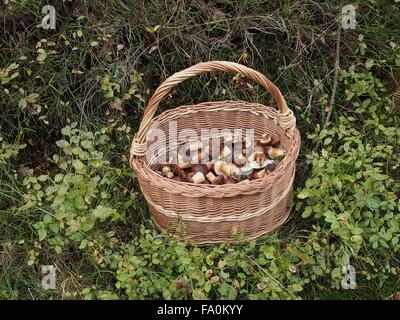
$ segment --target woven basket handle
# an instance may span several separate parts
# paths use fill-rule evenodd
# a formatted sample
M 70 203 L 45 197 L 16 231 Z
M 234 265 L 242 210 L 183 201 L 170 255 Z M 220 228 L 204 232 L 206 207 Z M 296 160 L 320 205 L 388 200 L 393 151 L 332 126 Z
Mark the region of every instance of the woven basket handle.
M 270 93 L 277 104 L 280 112 L 279 121 L 280 125 L 285 129 L 293 128 L 295 125 L 295 119 L 292 111 L 287 107 L 286 102 L 279 89 L 265 76 L 261 73 L 245 66 L 237 63 L 225 61 L 211 61 L 199 63 L 174 74 L 163 82 L 156 90 L 150 100 L 145 110 L 139 130 L 133 140 L 131 150 L 131 156 L 144 156 L 146 152 L 146 136 L 151 124 L 151 121 L 156 111 L 159 104 L 166 95 L 175 87 L 180 83 L 188 79 L 206 72 L 221 71 L 231 73 L 237 73 L 255 81 L 264 87 Z

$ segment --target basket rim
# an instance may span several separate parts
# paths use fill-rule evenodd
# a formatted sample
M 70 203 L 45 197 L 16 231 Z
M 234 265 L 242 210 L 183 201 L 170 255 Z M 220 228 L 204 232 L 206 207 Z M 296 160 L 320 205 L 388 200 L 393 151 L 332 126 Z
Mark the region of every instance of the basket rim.
M 287 167 L 291 161 L 296 161 L 299 153 L 301 141 L 299 130 L 295 127 L 291 129 L 290 138 L 290 145 L 285 156 L 275 171 L 267 175 L 261 179 L 253 180 L 248 180 L 242 181 L 236 184 L 221 185 L 197 184 L 169 179 L 154 171 L 148 166 L 144 156 L 138 156 L 132 158 L 131 164 L 136 173 L 146 173 L 153 182 L 162 181 L 164 185 L 174 186 L 187 186 L 189 192 L 201 191 L 203 193 L 211 193 L 217 191 L 222 192 L 226 191 L 233 192 L 243 191 L 243 188 L 249 189 L 254 188 L 258 189 L 263 188 L 271 184 L 274 180 L 278 179 L 287 174 Z M 213 103 L 219 103 L 238 104 L 245 105 L 252 108 L 259 108 L 261 111 L 266 110 L 270 113 L 272 112 L 277 118 L 280 112 L 271 106 L 267 106 L 262 104 L 239 100 L 222 100 L 220 101 L 213 101 L 200 103 L 191 105 L 184 105 L 171 109 L 166 110 L 152 119 L 150 128 L 154 128 L 168 119 L 169 116 L 181 113 L 189 108 L 197 112 L 212 112 L 218 110 L 212 110 L 205 108 L 213 105 Z M 247 110 L 241 110 L 244 112 L 250 112 Z M 277 122 L 275 126 L 280 126 Z M 235 111 L 233 110 L 224 110 L 225 111 Z

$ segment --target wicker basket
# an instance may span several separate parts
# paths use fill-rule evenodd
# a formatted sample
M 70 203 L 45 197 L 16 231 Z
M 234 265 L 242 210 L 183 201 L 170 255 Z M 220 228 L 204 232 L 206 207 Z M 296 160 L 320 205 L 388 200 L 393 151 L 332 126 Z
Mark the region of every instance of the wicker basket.
M 162 83 L 151 98 L 146 109 L 139 130 L 132 141 L 130 162 L 137 175 L 141 189 L 148 203 L 156 225 L 161 230 L 170 230 L 174 232 L 177 225 L 185 225 L 184 237 L 200 244 L 235 242 L 234 231 L 242 232 L 247 240 L 255 239 L 272 231 L 282 224 L 288 217 L 290 210 L 288 206 L 292 198 L 292 187 L 295 174 L 295 164 L 300 148 L 300 136 L 295 124 L 295 118 L 277 87 L 261 73 L 237 63 L 222 61 L 213 61 L 197 64 L 173 75 Z M 275 171 L 261 179 L 226 185 L 200 185 L 168 179 L 150 169 L 145 157 L 147 148 L 146 135 L 151 128 L 159 128 L 168 133 L 168 121 L 176 120 L 178 132 L 185 128 L 191 128 L 199 132 L 202 128 L 228 129 L 232 130 L 240 128 L 245 129 L 252 128 L 259 135 L 267 131 L 273 138 L 279 138 L 287 153 Z M 172 89 L 184 80 L 203 73 L 213 71 L 220 71 L 240 74 L 255 81 L 269 91 L 277 104 L 279 111 L 269 106 L 241 101 L 224 101 L 208 102 L 195 105 L 188 105 L 169 110 L 154 118 L 153 117 L 160 102 Z

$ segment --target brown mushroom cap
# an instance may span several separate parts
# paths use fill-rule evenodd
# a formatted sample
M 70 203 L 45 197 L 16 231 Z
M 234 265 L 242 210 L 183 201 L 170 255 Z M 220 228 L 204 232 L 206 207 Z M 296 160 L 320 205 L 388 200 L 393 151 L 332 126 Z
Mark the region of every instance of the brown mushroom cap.
M 219 175 L 213 180 L 212 184 L 215 185 L 221 185 L 225 183 L 225 179 L 223 175 Z
M 272 146 L 278 146 L 276 145 L 280 144 L 280 142 L 279 138 L 272 138 L 271 143 Z
M 183 182 L 194 183 L 193 178 L 188 176 L 184 176 L 186 177 L 182 177 L 181 180 Z
M 272 142 L 272 140 L 269 134 L 265 133 L 267 134 L 263 134 L 261 140 L 260 139 L 260 144 L 263 146 L 270 145 Z
M 226 184 L 235 184 L 239 182 L 235 179 L 231 177 L 230 177 L 226 180 Z
M 172 164 L 171 167 L 171 169 L 174 174 L 179 176 L 182 177 L 186 176 L 186 174 L 184 170 L 180 168 L 177 164 Z
M 154 171 L 161 171 L 163 166 L 163 165 L 159 163 L 155 163 L 155 164 L 150 165 L 150 169 L 152 169 Z
M 267 164 L 265 169 L 266 169 L 267 172 L 270 173 L 274 171 L 276 167 L 275 164 L 276 163 L 269 163 L 271 164 Z
M 272 146 L 265 146 L 264 149 L 264 153 L 267 158 L 271 159 L 269 153 L 272 148 Z
M 208 174 L 209 170 L 207 166 L 208 165 L 202 164 L 196 164 L 192 166 L 192 170 L 194 173 L 201 172 L 205 177 Z

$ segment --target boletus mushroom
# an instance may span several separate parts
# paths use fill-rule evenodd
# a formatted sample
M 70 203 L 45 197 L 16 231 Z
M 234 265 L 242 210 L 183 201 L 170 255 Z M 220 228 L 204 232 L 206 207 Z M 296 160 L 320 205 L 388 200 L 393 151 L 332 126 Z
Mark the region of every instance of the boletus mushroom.
M 223 175 L 227 176 L 228 177 L 232 177 L 237 175 L 239 171 L 237 166 L 231 163 L 225 163 L 221 165 L 220 169 Z
M 280 140 L 277 138 L 272 138 L 271 143 L 272 146 L 276 146 L 280 144 Z
M 273 147 L 266 152 L 268 152 L 268 156 L 272 159 L 276 159 L 278 160 L 282 158 L 286 155 L 286 151 L 282 149 L 273 148 Z
M 182 169 L 176 164 L 172 164 L 171 167 L 172 172 L 176 175 L 180 177 L 185 177 L 186 175 L 185 171 Z
M 201 184 L 206 181 L 204 174 L 202 172 L 198 172 L 193 175 L 192 179 L 195 184 Z
M 267 164 L 265 168 L 265 169 L 267 172 L 268 173 L 272 173 L 275 169 L 275 163 L 273 162 L 268 164 Z
M 182 177 L 181 180 L 183 182 L 194 183 L 194 182 L 193 178 L 189 176 L 184 176 L 186 177 Z
M 264 146 L 271 145 L 272 141 L 272 139 L 269 134 L 266 133 L 262 135 L 260 142 L 261 145 Z
M 208 169 L 207 165 L 203 164 L 196 164 L 192 166 L 192 171 L 195 173 L 200 172 L 205 176 L 209 173 L 209 169 Z
M 251 180 L 262 179 L 265 175 L 266 174 L 265 170 L 255 170 L 252 175 Z
M 235 179 L 236 178 L 230 177 L 226 180 L 226 184 L 235 184 L 239 182 Z
M 212 182 L 213 185 L 221 185 L 225 183 L 225 177 L 223 175 L 219 175 L 215 177 Z

